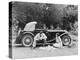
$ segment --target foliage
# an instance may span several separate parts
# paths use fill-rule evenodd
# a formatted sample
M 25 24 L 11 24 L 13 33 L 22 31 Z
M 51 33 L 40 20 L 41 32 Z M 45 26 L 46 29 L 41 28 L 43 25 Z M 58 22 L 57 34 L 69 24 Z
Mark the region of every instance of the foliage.
M 74 24 L 77 20 L 78 22 L 78 10 L 77 6 L 71 5 L 69 5 L 63 9 L 63 29 L 65 29 L 69 30 L 74 29 Z
M 71 5 L 62 5 L 50 4 L 44 3 L 46 4 L 40 3 L 34 3 L 26 2 L 28 3 L 24 2 L 23 3 L 21 2 L 12 2 L 12 25 L 17 26 L 17 30 L 18 32 L 19 28 L 24 29 L 25 25 L 29 22 L 33 21 L 37 21 L 38 23 L 38 27 L 40 27 L 41 29 L 42 25 L 46 24 L 45 25 L 49 30 L 51 27 L 55 29 L 55 28 L 59 27 L 60 29 L 64 29 L 69 31 L 70 30 L 75 29 L 73 28 L 74 26 L 75 21 L 78 21 L 78 10 L 77 6 Z

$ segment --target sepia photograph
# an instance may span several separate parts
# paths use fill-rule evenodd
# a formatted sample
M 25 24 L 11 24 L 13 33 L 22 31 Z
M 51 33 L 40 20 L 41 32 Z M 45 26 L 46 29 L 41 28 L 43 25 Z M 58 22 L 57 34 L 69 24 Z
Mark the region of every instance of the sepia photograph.
M 15 59 L 30 58 L 47 57 L 63 56 L 78 55 L 78 5 L 61 4 L 42 3 L 32 2 L 25 2 L 15 1 L 11 1 L 13 2 L 9 2 L 9 57 Z

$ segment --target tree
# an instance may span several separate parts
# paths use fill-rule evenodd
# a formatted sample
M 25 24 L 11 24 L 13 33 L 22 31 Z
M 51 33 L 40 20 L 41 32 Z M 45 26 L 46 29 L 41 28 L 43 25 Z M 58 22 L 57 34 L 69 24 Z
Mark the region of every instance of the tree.
M 78 10 L 77 6 L 71 5 L 69 5 L 63 9 L 63 18 L 62 16 L 63 22 L 62 20 L 63 24 L 63 29 L 71 30 L 74 29 L 73 26 L 76 21 L 78 21 Z

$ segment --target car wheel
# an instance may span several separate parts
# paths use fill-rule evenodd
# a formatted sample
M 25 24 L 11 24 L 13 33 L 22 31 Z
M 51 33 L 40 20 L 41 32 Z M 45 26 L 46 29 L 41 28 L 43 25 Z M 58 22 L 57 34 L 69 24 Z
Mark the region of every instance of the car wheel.
M 64 46 L 69 46 L 71 44 L 71 40 L 70 36 L 66 35 L 65 35 L 63 36 L 62 37 L 62 42 Z
M 33 41 L 33 37 L 32 36 L 27 34 L 28 35 L 24 35 L 22 39 L 22 45 L 26 47 L 30 47 L 32 45 Z

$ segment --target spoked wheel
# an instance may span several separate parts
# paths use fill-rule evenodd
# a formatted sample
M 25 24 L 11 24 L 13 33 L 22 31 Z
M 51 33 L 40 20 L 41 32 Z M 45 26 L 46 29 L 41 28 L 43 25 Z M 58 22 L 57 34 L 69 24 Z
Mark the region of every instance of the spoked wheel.
M 27 34 L 28 35 L 24 35 L 22 39 L 22 45 L 26 47 L 28 47 L 32 45 L 33 41 L 33 37 L 32 36 Z
M 66 35 L 65 35 L 63 36 L 62 37 L 62 42 L 64 46 L 69 46 L 71 44 L 71 40 L 70 36 Z

